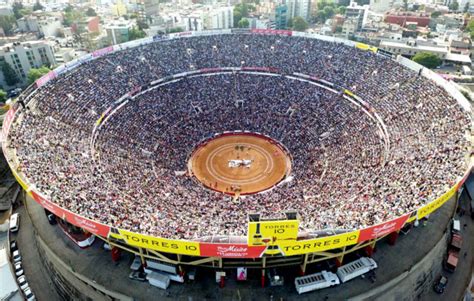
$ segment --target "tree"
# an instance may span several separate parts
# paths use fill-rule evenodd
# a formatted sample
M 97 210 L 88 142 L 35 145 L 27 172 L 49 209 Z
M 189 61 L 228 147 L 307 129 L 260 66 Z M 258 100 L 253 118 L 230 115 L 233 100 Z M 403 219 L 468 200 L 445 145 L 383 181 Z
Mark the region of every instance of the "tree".
M 459 2 L 458 4 L 457 0 L 455 0 L 449 5 L 449 9 L 452 11 L 457 11 L 459 8 Z
M 435 11 L 431 13 L 431 18 L 439 18 L 437 17 L 441 16 L 442 13 L 439 11 Z
M 408 11 L 408 0 L 403 0 L 403 7 L 405 11 Z
M 308 30 L 308 23 L 301 17 L 295 17 L 293 20 L 292 25 L 293 23 L 293 30 L 297 31 L 301 31 L 304 32 L 307 28 Z
M 250 23 L 249 22 L 247 18 L 242 18 L 238 23 L 238 27 L 241 28 L 248 28 Z
M 33 11 L 41 10 L 45 9 L 44 8 L 40 3 L 38 0 L 33 6 Z
M 255 6 L 251 4 L 243 3 L 238 3 L 234 8 L 234 12 L 233 10 L 234 16 L 234 27 L 238 27 L 238 24 L 241 19 L 249 16 L 249 12 L 251 12 L 255 11 Z
M 38 79 L 42 77 L 43 75 L 47 74 L 50 70 L 48 67 L 44 66 L 43 66 L 39 68 L 31 68 L 28 72 L 27 77 L 28 85 L 32 84 L 33 83 Z
M 20 9 L 21 10 L 24 8 L 22 3 L 21 2 L 17 2 L 15 1 L 12 6 L 12 8 L 14 15 L 16 19 L 20 19 L 23 15 L 20 13 Z
M 463 12 L 466 13 L 469 11 L 470 4 L 469 0 L 468 3 L 467 1 L 464 7 Z
M 86 11 L 86 16 L 93 17 L 93 16 L 97 16 L 97 14 L 95 10 L 91 7 L 89 7 Z
M 346 11 L 346 7 L 344 6 L 339 6 L 336 11 L 338 15 L 339 14 L 344 15 Z
M 148 29 L 149 27 L 149 26 L 145 21 L 141 20 L 137 20 L 136 22 L 139 29 L 143 30 L 144 29 Z
M 129 30 L 129 41 L 135 40 L 138 39 L 144 38 L 146 35 L 144 31 L 135 26 Z
M 0 101 L 1 103 L 5 103 L 7 99 L 7 94 L 4 90 L 0 89 Z
M 16 23 L 16 20 L 14 16 L 8 16 L 4 15 L 6 16 L 0 16 L 0 26 L 4 31 L 5 35 L 7 35 L 8 36 L 13 34 L 13 29 Z
M 175 27 L 170 29 L 169 28 L 168 33 L 175 33 L 182 32 L 185 30 L 181 27 Z
M 441 65 L 442 61 L 440 58 L 433 54 L 428 52 L 419 52 L 411 59 L 414 61 L 428 68 L 432 69 L 437 67 Z
M 0 67 L 5 79 L 5 83 L 6 82 L 8 86 L 12 86 L 20 82 L 18 76 L 15 71 L 10 65 L 9 63 L 5 62 L 3 62 Z

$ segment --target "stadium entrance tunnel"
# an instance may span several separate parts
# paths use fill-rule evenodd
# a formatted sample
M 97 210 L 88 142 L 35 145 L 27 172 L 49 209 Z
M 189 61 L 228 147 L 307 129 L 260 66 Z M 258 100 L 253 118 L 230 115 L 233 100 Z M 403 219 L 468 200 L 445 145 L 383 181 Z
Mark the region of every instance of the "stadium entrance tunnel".
M 287 149 L 280 143 L 273 139 L 259 133 L 241 132 L 234 132 L 230 133 L 218 134 L 213 137 L 198 144 L 188 160 L 188 171 L 200 182 L 209 189 L 231 195 L 247 195 L 262 192 L 270 189 L 283 181 L 288 179 L 291 171 L 291 158 Z

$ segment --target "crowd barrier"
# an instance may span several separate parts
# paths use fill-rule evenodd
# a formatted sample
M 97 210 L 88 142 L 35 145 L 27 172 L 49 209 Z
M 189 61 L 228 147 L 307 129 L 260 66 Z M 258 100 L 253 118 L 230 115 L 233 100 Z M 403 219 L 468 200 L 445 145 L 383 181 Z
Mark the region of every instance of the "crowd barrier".
M 470 172 L 470 165 L 463 178 L 437 199 L 421 207 L 417 210 L 391 220 L 369 227 L 343 233 L 337 233 L 333 231 L 330 235 L 311 239 L 297 240 L 293 232 L 289 236 L 290 240 L 281 240 L 275 245 L 270 243 L 259 245 L 252 245 L 240 243 L 212 243 L 199 241 L 177 240 L 148 236 L 117 228 L 94 221 L 62 208 L 49 200 L 32 186 L 15 167 L 6 148 L 8 143 L 7 139 L 9 130 L 17 112 L 22 108 L 12 108 L 6 114 L 2 128 L 2 133 L 5 138 L 2 147 L 13 174 L 25 191 L 39 204 L 61 218 L 72 224 L 101 237 L 120 240 L 132 246 L 150 249 L 161 252 L 196 256 L 230 258 L 257 258 L 267 254 L 277 254 L 289 256 L 325 251 L 344 247 L 379 238 L 401 229 L 406 223 L 423 218 L 432 213 L 453 197 L 466 179 Z M 205 35 L 243 33 L 282 35 L 317 39 L 337 43 L 341 43 L 367 51 L 378 52 L 375 47 L 347 40 L 310 33 L 273 30 L 233 30 L 215 30 L 199 32 L 184 32 L 146 38 L 104 48 L 60 66 L 42 77 L 36 81 L 36 87 L 40 88 L 61 74 L 68 72 L 84 63 L 110 53 L 131 47 L 135 47 L 162 40 Z M 398 56 L 395 61 L 417 72 L 422 69 L 421 75 L 436 82 L 455 98 L 464 109 L 470 111 L 470 105 L 461 93 L 437 74 L 405 58 Z M 215 68 L 192 71 L 159 80 L 149 84 L 152 86 L 180 76 L 203 72 L 216 72 Z M 142 93 L 142 89 L 136 88 L 129 94 L 116 101 L 115 105 L 125 105 L 127 97 Z M 242 67 L 243 70 L 259 72 L 276 72 L 272 68 L 252 67 Z M 332 88 L 337 88 L 326 80 L 308 77 Z M 101 125 L 112 108 L 102 114 L 97 126 Z M 342 90 L 345 94 L 357 99 L 357 95 L 348 90 Z M 217 68 L 221 71 L 232 70 L 236 68 Z M 273 221 L 276 227 L 280 222 Z

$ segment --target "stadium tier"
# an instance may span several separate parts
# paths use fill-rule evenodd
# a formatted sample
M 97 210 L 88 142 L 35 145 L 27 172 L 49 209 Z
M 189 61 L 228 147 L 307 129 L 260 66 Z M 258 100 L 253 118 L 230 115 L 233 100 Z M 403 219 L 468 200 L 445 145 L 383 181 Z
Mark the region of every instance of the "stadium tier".
M 34 87 L 20 97 L 26 108 L 17 104 L 8 113 L 3 126 L 3 150 L 18 181 L 37 202 L 58 216 L 101 237 L 114 239 L 129 245 L 168 253 L 223 257 L 261 257 L 265 252 L 287 256 L 339 248 L 378 238 L 400 229 L 404 224 L 427 216 L 454 195 L 469 171 L 467 134 L 471 121 L 465 99 L 448 83 L 422 67 L 404 58 L 379 54 L 377 48 L 354 42 L 289 31 L 242 31 L 238 33 L 228 30 L 159 36 L 102 49 L 60 67 L 37 81 Z M 241 138 L 217 143 L 225 134 Z M 198 151 L 205 144 L 206 152 Z

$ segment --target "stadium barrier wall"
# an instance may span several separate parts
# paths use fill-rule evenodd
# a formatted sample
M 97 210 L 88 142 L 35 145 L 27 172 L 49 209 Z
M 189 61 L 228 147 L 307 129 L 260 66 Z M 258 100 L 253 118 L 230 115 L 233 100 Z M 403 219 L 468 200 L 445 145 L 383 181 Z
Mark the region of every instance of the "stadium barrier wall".
M 278 250 L 264 246 L 251 246 L 247 244 L 212 243 L 207 242 L 166 239 L 144 235 L 116 228 L 112 232 L 110 226 L 90 220 L 63 208 L 50 201 L 27 182 L 23 175 L 16 170 L 6 151 L 8 132 L 19 108 L 16 110 L 12 107 L 7 113 L 2 128 L 2 133 L 5 138 L 2 147 L 15 177 L 22 187 L 42 206 L 61 218 L 96 235 L 109 238 L 120 239 L 132 246 L 146 248 L 167 253 L 226 258 L 256 258 L 270 253 L 288 256 L 325 251 L 349 246 L 369 240 L 378 238 L 399 230 L 408 222 L 425 217 L 437 209 L 450 199 L 462 185 L 470 172 L 471 165 L 464 177 L 440 197 L 415 211 L 389 221 L 363 229 L 311 239 L 282 242 L 277 245 Z M 61 74 L 68 72 L 85 63 L 111 53 L 132 47 L 136 47 L 163 40 L 195 36 L 222 34 L 230 34 L 236 30 L 212 30 L 201 32 L 184 32 L 142 39 L 104 48 L 60 66 L 42 77 L 35 82 L 38 89 Z M 458 101 L 463 108 L 470 111 L 470 105 L 461 93 L 453 86 L 435 73 L 408 59 L 398 56 L 396 61 L 408 68 L 417 72 L 422 69 L 421 74 L 441 86 Z M 272 30 L 240 30 L 239 32 L 258 34 L 283 35 L 317 39 L 336 43 L 340 43 L 367 51 L 378 52 L 376 47 L 337 38 L 308 33 Z M 348 96 L 357 97 L 350 90 Z M 211 72 L 214 68 L 200 70 Z M 103 114 L 102 119 L 107 115 Z M 185 72 L 189 74 L 193 72 Z

